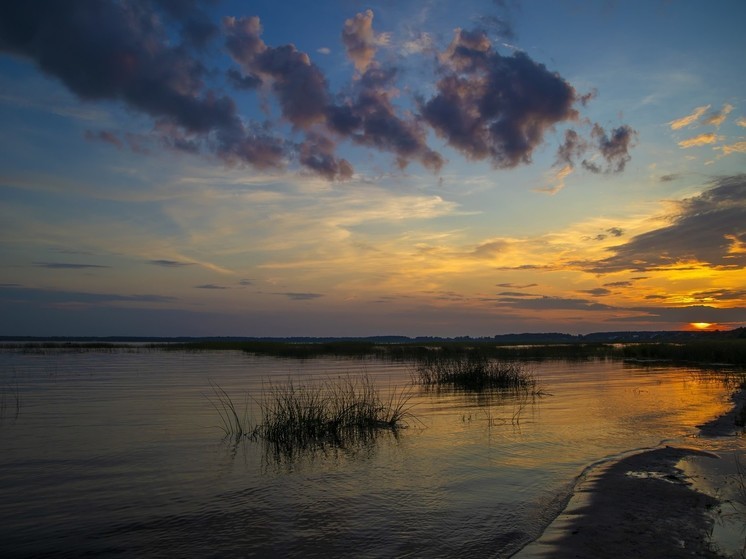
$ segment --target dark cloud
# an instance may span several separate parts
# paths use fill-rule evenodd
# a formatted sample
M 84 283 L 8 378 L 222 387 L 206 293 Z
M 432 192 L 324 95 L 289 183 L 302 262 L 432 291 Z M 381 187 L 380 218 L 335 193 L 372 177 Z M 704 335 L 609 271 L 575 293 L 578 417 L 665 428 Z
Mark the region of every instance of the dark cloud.
M 514 308 L 537 310 L 570 310 L 595 311 L 618 310 L 618 308 L 584 299 L 542 296 L 535 298 L 524 298 L 506 297 L 498 299 L 498 305 Z
M 585 236 L 581 237 L 582 240 L 587 241 L 591 240 L 596 241 L 602 241 L 606 239 L 608 235 L 604 234 L 598 234 L 593 237 Z
M 616 288 L 623 287 L 629 287 L 633 285 L 633 281 L 618 281 L 616 282 L 611 282 L 603 284 L 605 288 L 606 287 L 612 287 Z
M 604 288 L 593 288 L 595 289 L 581 290 L 577 291 L 580 293 L 586 293 L 595 296 L 603 296 L 608 295 L 612 293 L 610 289 Z
M 245 130 L 232 99 L 204 87 L 205 67 L 192 53 L 195 44 L 173 44 L 162 21 L 174 16 L 185 26 L 184 40 L 196 40 L 198 18 L 207 16 L 196 8 L 197 2 L 180 2 L 129 0 L 114 2 L 75 0 L 60 2 L 53 0 L 31 0 L 27 2 L 0 2 L 0 50 L 30 59 L 44 72 L 57 78 L 83 100 L 116 100 L 155 119 L 157 132 L 169 148 L 197 153 L 204 146 L 217 145 L 217 154 L 230 162 L 244 162 L 259 166 L 279 166 L 281 158 L 275 156 L 277 140 Z M 212 133 L 217 137 L 217 142 L 208 141 Z M 204 21 L 203 31 L 211 27 Z
M 666 217 L 669 225 L 631 238 L 627 243 L 608 248 L 613 255 L 595 263 L 586 263 L 586 269 L 600 274 L 625 270 L 642 271 L 668 269 L 694 269 L 692 262 L 717 268 L 737 269 L 746 266 L 746 175 L 737 175 L 716 179 L 709 189 L 696 196 L 677 202 L 677 211 Z
M 53 269 L 93 269 L 110 268 L 110 266 L 89 264 L 72 263 L 62 262 L 34 262 L 35 266 L 44 268 Z
M 160 8 L 169 16 L 180 22 L 183 43 L 193 48 L 202 49 L 219 34 L 219 28 L 211 22 L 200 5 L 205 4 L 214 4 L 215 0 L 153 0 L 149 2 L 145 0 L 139 0 L 143 5 L 151 4 Z
M 499 283 L 501 284 L 496 284 L 497 287 L 522 289 L 534 287 L 538 286 L 538 284 L 534 283 L 525 284 L 503 283 Z
M 250 90 L 255 89 L 261 86 L 262 82 L 261 78 L 252 74 L 244 75 L 232 68 L 227 71 L 227 76 L 232 85 L 238 89 L 245 90 Z
M 596 235 L 592 237 L 585 236 L 581 238 L 586 241 L 591 240 L 598 241 L 602 241 L 606 239 L 610 236 L 615 237 L 620 237 L 624 234 L 624 230 L 618 227 L 613 227 L 605 230 L 605 232 Z
M 721 324 L 741 324 L 746 322 L 746 308 L 742 307 L 722 308 L 717 308 L 705 305 L 696 305 L 684 307 L 638 307 L 629 309 L 643 314 L 643 316 L 612 317 L 608 320 L 616 322 L 663 323 L 674 323 L 685 324 L 695 322 L 707 322 Z
M 612 130 L 610 136 L 599 124 L 594 124 L 591 131 L 591 140 L 586 140 L 576 131 L 572 129 L 565 130 L 565 139 L 558 149 L 556 157 L 557 165 L 567 165 L 574 167 L 577 160 L 582 160 L 582 167 L 593 173 L 621 173 L 631 158 L 629 151 L 633 144 L 638 134 L 626 124 Z M 596 157 L 582 159 L 593 150 L 597 153 Z M 602 160 L 602 165 L 597 162 L 598 158 Z M 586 100 L 581 100 L 581 104 L 585 104 Z
M 746 300 L 746 289 L 711 289 L 711 290 L 695 292 L 691 294 L 691 298 L 702 301 L 708 300 L 725 301 L 737 300 L 742 301 Z
M 204 284 L 195 286 L 193 287 L 197 289 L 218 290 L 222 290 L 229 289 L 228 287 L 214 284 Z
M 316 134 L 309 134 L 308 138 L 300 147 L 300 161 L 303 165 L 329 180 L 347 180 L 351 178 L 354 171 L 352 166 L 347 160 L 338 158 L 334 155 L 335 145 L 329 138 Z
M 122 141 L 112 132 L 103 130 L 96 132 L 90 130 L 86 130 L 84 136 L 87 140 L 92 141 L 99 141 L 111 144 L 119 149 L 123 147 Z
M 239 281 L 239 285 L 244 286 L 250 286 L 254 284 L 254 283 L 252 280 L 248 279 L 243 279 Z
M 312 300 L 318 298 L 323 297 L 323 294 L 314 293 L 294 292 L 279 292 L 277 293 L 272 293 L 275 295 L 282 295 L 292 300 Z
M 142 2 L 90 2 L 77 0 L 61 3 L 54 0 L 32 0 L 27 2 L 2 3 L 0 10 L 0 49 L 33 59 L 43 71 L 58 78 L 82 99 L 92 100 L 113 99 L 119 100 L 158 119 L 166 119 L 192 132 L 206 132 L 214 126 L 228 126 L 236 121 L 233 100 L 212 93 L 202 94 L 202 79 L 206 69 L 180 46 L 168 44 L 165 31 Z
M 576 131 L 572 129 L 565 130 L 565 139 L 558 149 L 557 154 L 557 160 L 558 164 L 563 164 L 573 166 L 575 161 L 583 156 L 589 147 L 587 141 L 580 136 Z
M 230 164 L 248 163 L 258 169 L 280 169 L 286 165 L 289 155 L 295 148 L 293 144 L 274 135 L 269 124 L 248 123 L 244 128 L 243 124 L 240 129 L 230 129 L 222 130 L 217 134 L 216 152 L 223 160 Z
M 638 133 L 625 124 L 612 130 L 609 136 L 599 124 L 594 124 L 591 135 L 595 142 L 601 156 L 605 161 L 605 165 L 602 166 L 593 161 L 583 160 L 582 164 L 584 168 L 594 173 L 618 173 L 623 171 L 627 163 L 631 158 L 629 151 Z
M 535 62 L 524 53 L 518 52 L 506 58 L 494 50 L 484 31 L 457 30 L 451 45 L 441 57 L 441 79 L 436 83 L 437 94 L 422 104 L 421 110 L 424 118 L 447 143 L 474 160 L 489 159 L 496 168 L 508 168 L 530 163 L 533 152 L 543 141 L 545 133 L 561 122 L 576 120 L 579 114 L 574 107 L 578 97 L 573 87 L 558 74 Z
M 149 260 L 148 263 L 154 265 L 163 267 L 176 268 L 190 266 L 194 265 L 194 263 L 187 262 L 183 262 L 171 260 L 159 259 L 154 260 Z
M 434 171 L 439 171 L 444 162 L 442 156 L 428 147 L 425 128 L 414 117 L 402 118 L 398 115 L 392 101 L 392 95 L 396 92 L 390 85 L 396 73 L 394 69 L 384 70 L 374 64 L 361 77 L 356 86 L 355 96 L 328 108 L 328 124 L 333 132 L 349 138 L 355 143 L 395 154 L 399 167 L 404 168 L 412 158 L 418 160 L 424 167 Z
M 227 17 L 223 19 L 223 26 L 226 37 L 226 47 L 229 53 L 248 75 L 256 76 L 271 83 L 272 89 L 277 96 L 283 116 L 296 127 L 304 129 L 325 119 L 326 108 L 329 103 L 326 79 L 321 70 L 312 62 L 307 54 L 297 50 L 294 45 L 284 45 L 276 48 L 268 46 L 261 38 L 263 29 L 259 18 L 255 16 L 246 18 Z
M 546 133 L 562 122 L 579 120 L 575 106 L 586 102 L 564 78 L 520 52 L 504 57 L 493 48 L 484 31 L 458 30 L 449 48 L 440 55 L 436 93 L 430 100 L 418 99 L 419 115 L 394 105 L 402 90 L 396 86 L 397 70 L 374 61 L 377 48 L 387 40 L 386 34 L 373 31 L 373 11 L 362 12 L 344 22 L 341 38 L 356 69 L 356 78 L 344 94 L 332 95 L 326 76 L 307 54 L 291 44 L 270 47 L 262 38 L 262 24 L 258 17 L 225 17 L 219 27 L 211 21 L 206 8 L 212 0 L 68 0 L 30 0 L 0 3 L 0 51 L 30 60 L 45 73 L 58 79 L 83 101 L 117 101 L 132 110 L 152 117 L 155 126 L 149 138 L 103 131 L 86 133 L 87 139 L 107 142 L 119 148 L 126 143 L 135 153 L 148 153 L 153 145 L 188 153 L 213 155 L 228 165 L 247 165 L 260 169 L 281 169 L 293 161 L 330 180 L 350 179 L 353 167 L 335 154 L 336 143 L 345 140 L 367 148 L 391 153 L 400 169 L 415 161 L 437 173 L 445 159 L 427 145 L 428 126 L 471 160 L 489 159 L 497 169 L 529 163 L 536 148 L 543 143 Z M 240 67 L 226 70 L 227 82 L 240 91 L 259 89 L 277 100 L 282 119 L 305 138 L 300 141 L 278 136 L 275 122 L 256 123 L 240 117 L 234 98 L 205 85 L 218 74 L 200 60 L 212 40 L 222 32 L 226 51 Z M 590 135 L 606 164 L 603 168 L 591 160 L 586 167 L 594 171 L 615 172 L 623 170 L 634 133 L 624 125 L 607 135 L 597 124 Z M 574 131 L 567 131 L 558 159 L 580 158 L 583 142 Z M 489 18 L 481 21 L 505 36 L 513 34 L 507 19 Z
M 541 265 L 523 264 L 525 265 L 513 266 L 508 266 L 498 267 L 494 269 L 507 271 L 514 270 L 551 270 L 556 267 L 549 265 Z
M 536 295 L 535 294 L 520 292 L 513 292 L 507 291 L 505 292 L 501 292 L 497 294 L 500 297 L 536 297 Z
M 175 297 L 147 294 L 129 295 L 89 292 L 75 292 L 58 290 L 12 287 L 0 286 L 0 300 L 18 302 L 31 302 L 49 304 L 98 304 L 128 302 L 158 303 L 176 301 Z
M 663 175 L 658 179 L 662 182 L 671 182 L 676 180 L 680 178 L 682 176 L 679 174 L 674 173 L 670 174 Z

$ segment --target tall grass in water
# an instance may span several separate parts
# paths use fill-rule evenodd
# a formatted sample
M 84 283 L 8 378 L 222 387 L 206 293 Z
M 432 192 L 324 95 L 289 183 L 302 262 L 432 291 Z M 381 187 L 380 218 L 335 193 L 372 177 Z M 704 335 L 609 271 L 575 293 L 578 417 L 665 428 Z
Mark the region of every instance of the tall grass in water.
M 413 383 L 429 386 L 449 386 L 466 390 L 477 391 L 492 389 L 506 389 L 537 393 L 537 382 L 532 373 L 527 369 L 525 364 L 518 361 L 498 361 L 477 355 L 449 357 L 436 356 L 420 361 L 416 366 L 413 376 Z
M 243 405 L 239 407 L 225 390 L 213 381 L 209 381 L 212 393 L 211 395 L 207 394 L 205 396 L 210 403 L 217 412 L 219 416 L 220 422 L 218 426 L 223 432 L 226 438 L 231 438 L 237 441 L 244 437 L 248 437 L 255 436 L 255 428 L 252 427 L 249 411 L 249 401 L 248 394 L 244 397 Z
M 380 429 L 395 430 L 405 425 L 406 420 L 411 417 L 409 402 L 411 394 L 405 391 L 392 391 L 388 399 L 383 399 L 369 377 L 365 376 L 359 378 L 349 376 L 310 384 L 296 384 L 291 382 L 281 385 L 272 385 L 265 391 L 261 406 L 262 421 L 256 431 L 262 439 L 284 449 L 293 448 L 304 448 L 310 445 L 328 443 L 343 446 L 350 442 L 367 438 Z
M 259 400 L 253 400 L 259 409 L 260 421 L 252 425 L 248 412 L 248 404 L 241 410 L 223 388 L 212 383 L 213 394 L 209 399 L 220 416 L 221 428 L 227 437 L 237 441 L 243 438 L 265 441 L 284 452 L 327 444 L 342 446 L 351 442 L 366 439 L 381 429 L 395 431 L 405 426 L 408 419 L 413 418 L 409 402 L 412 394 L 405 390 L 392 390 L 387 398 L 382 397 L 370 378 L 366 376 L 358 377 L 347 376 L 310 383 L 297 383 L 290 381 L 283 384 L 271 384 L 267 386 Z

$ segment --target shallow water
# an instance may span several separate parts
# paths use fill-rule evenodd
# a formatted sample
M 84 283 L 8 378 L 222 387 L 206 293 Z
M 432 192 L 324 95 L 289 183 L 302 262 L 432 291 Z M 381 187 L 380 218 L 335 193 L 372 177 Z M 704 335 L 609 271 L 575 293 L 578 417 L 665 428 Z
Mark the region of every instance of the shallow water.
M 247 392 L 257 396 L 269 382 L 367 374 L 384 391 L 409 387 L 411 365 L 370 359 L 317 359 L 302 361 L 257 357 L 237 352 L 175 352 L 137 349 L 111 352 L 50 351 L 37 354 L 0 350 L 0 538 L 4 556 L 247 557 L 283 556 L 290 557 L 507 557 L 538 536 L 564 505 L 577 475 L 590 463 L 621 452 L 694 437 L 697 425 L 728 410 L 728 387 L 695 369 L 630 366 L 619 362 L 549 362 L 530 365 L 547 395 L 532 402 L 497 395 L 413 389 L 413 419 L 408 429 L 349 444 L 278 456 L 261 444 L 246 440 L 236 445 L 222 439 L 217 415 L 206 398 L 213 380 L 240 402 Z

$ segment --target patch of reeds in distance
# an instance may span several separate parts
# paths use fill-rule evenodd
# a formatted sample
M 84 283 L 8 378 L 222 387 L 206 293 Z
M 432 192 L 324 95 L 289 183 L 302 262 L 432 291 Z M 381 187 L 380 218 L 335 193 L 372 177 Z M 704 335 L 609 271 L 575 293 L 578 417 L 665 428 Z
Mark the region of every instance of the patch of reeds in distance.
M 435 355 L 416 364 L 411 378 L 415 384 L 427 386 L 448 387 L 476 392 L 495 389 L 529 393 L 539 395 L 540 391 L 537 387 L 537 380 L 526 364 L 520 361 L 501 361 L 474 354 L 465 356 L 451 357 Z
M 394 432 L 408 426 L 408 421 L 414 419 L 410 403 L 413 393 L 408 389 L 390 390 L 388 397 L 383 397 L 367 374 L 360 377 L 349 376 L 304 383 L 290 381 L 280 384 L 268 383 L 259 399 L 250 401 L 258 408 L 260 418 L 254 424 L 250 419 L 248 395 L 243 406 L 236 404 L 228 393 L 218 385 L 211 383 L 212 393 L 208 398 L 220 417 L 220 427 L 226 437 L 237 442 L 245 438 L 262 441 L 272 446 L 275 451 L 287 454 L 300 450 L 328 445 L 340 447 L 371 439 L 379 430 Z
M 724 339 L 722 340 L 699 340 L 682 343 L 646 343 L 624 344 L 615 347 L 612 353 L 612 357 L 633 361 L 647 361 L 654 360 L 669 361 L 673 363 L 692 363 L 709 366 L 716 365 L 746 367 L 746 339 Z

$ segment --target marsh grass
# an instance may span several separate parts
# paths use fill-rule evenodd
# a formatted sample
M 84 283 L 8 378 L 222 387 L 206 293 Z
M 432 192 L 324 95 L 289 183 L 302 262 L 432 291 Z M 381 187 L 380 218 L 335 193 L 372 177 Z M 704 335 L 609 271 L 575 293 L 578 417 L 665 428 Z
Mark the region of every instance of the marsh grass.
M 232 398 L 223 388 L 210 379 L 211 394 L 204 394 L 207 399 L 218 414 L 220 422 L 218 428 L 223 431 L 225 438 L 229 438 L 237 441 L 244 437 L 250 437 L 255 436 L 255 428 L 252 427 L 248 393 L 244 398 L 242 406 L 236 404 Z
M 666 360 L 676 363 L 695 363 L 707 365 L 717 364 L 738 365 L 742 366 L 746 365 L 746 339 L 725 339 L 723 340 L 699 340 L 682 343 L 650 343 L 628 344 L 616 347 L 611 353 L 611 357 L 624 359 L 645 360 Z
M 417 363 L 412 376 L 413 383 L 428 386 L 447 386 L 470 391 L 481 391 L 493 389 L 508 390 L 538 394 L 537 381 L 524 362 L 515 361 L 496 361 L 480 355 L 469 355 L 452 357 L 435 356 Z
M 382 397 L 378 389 L 367 375 L 357 377 L 349 376 L 304 383 L 290 381 L 280 384 L 269 383 L 258 400 L 250 400 L 247 394 L 243 406 L 237 404 L 227 392 L 215 383 L 211 383 L 212 393 L 208 399 L 219 415 L 221 429 L 227 438 L 237 442 L 244 438 L 264 441 L 286 455 L 296 450 L 327 445 L 342 446 L 369 440 L 380 430 L 396 431 L 407 426 L 408 421 L 414 419 L 410 403 L 413 393 L 406 389 L 390 389 L 388 397 Z M 252 424 L 249 408 L 250 401 L 258 408 L 260 419 Z

